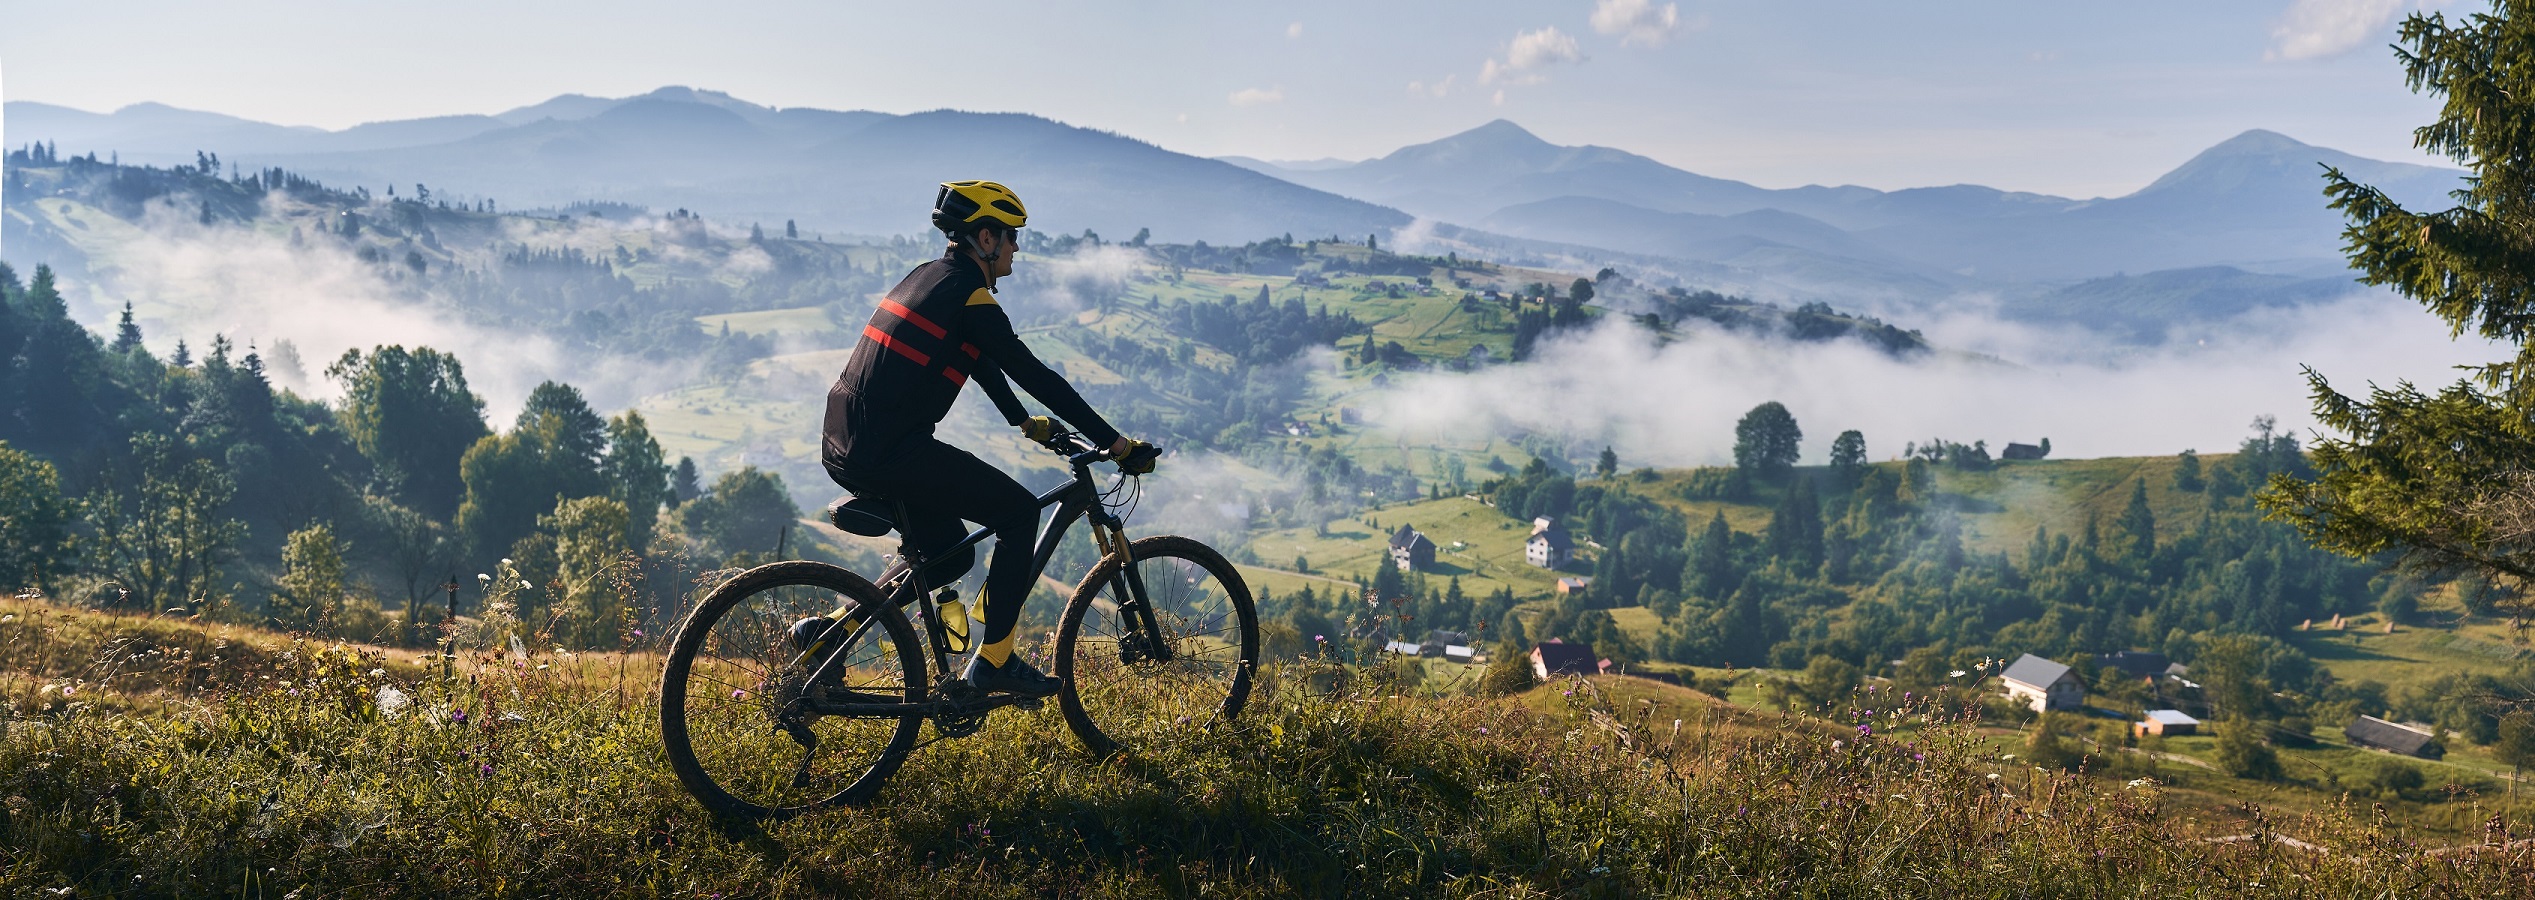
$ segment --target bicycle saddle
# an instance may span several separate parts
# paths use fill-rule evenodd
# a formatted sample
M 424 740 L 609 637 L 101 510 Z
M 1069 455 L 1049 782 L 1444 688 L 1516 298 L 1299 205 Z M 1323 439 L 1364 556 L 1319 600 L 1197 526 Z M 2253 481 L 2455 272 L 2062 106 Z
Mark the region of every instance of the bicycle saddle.
M 886 537 L 894 528 L 893 513 L 885 501 L 875 498 L 844 495 L 827 505 L 826 512 L 830 522 L 837 528 L 848 533 L 870 537 Z

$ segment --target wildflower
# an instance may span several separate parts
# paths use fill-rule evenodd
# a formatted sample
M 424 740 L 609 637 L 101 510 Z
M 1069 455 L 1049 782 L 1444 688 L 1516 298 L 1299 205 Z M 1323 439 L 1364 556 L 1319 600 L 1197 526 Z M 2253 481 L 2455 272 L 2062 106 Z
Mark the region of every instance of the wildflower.
M 486 573 L 479 573 L 478 577 L 480 584 L 485 584 L 490 582 L 491 576 Z
M 1995 781 L 2002 777 L 1997 773 L 1989 773 L 1985 776 L 1988 780 Z
M 529 581 L 523 580 L 520 583 L 520 587 L 524 590 L 533 589 L 533 585 Z
M 465 710 L 452 710 L 451 719 L 451 723 L 463 725 L 467 720 L 467 715 Z
M 1871 724 L 1861 724 L 1856 727 L 1858 732 L 1861 737 L 1871 736 L 1873 732 Z
M 2145 787 L 2151 787 L 2157 785 L 2153 778 L 2143 777 L 2126 782 L 2126 786 L 2133 789 Z
M 636 629 L 631 633 L 636 637 L 644 637 L 644 632 L 640 629 Z
M 1326 640 L 1325 636 L 1320 634 L 1315 634 L 1313 639 L 1317 642 L 1325 642 Z
M 500 564 L 504 566 L 509 566 L 514 565 L 514 561 L 509 558 L 504 558 L 500 560 Z
M 1489 733 L 1489 731 L 1486 727 L 1482 726 L 1477 728 L 1477 733 L 1484 735 Z
M 479 775 L 482 777 L 490 777 L 493 773 L 493 767 L 489 762 L 479 764 Z
M 67 685 L 62 688 L 61 693 L 65 698 L 75 695 L 77 689 L 76 685 Z
M 383 676 L 386 671 L 382 668 L 374 668 L 367 673 L 372 677 L 376 677 Z
M 1834 750 L 1842 749 L 1845 745 L 1844 741 L 1838 740 L 1835 739 L 1831 745 Z

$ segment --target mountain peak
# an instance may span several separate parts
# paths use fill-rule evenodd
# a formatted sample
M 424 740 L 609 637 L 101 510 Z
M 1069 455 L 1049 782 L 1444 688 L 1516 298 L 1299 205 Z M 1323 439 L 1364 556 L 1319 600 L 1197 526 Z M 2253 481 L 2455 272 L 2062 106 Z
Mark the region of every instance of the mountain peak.
M 2315 148 L 2280 133 L 2258 128 L 2250 129 L 2209 148 L 2202 155 L 2214 155 L 2268 154 Z
M 1499 118 L 1463 132 L 1434 141 L 1432 145 L 1455 144 L 1484 144 L 1502 147 L 1555 147 L 1511 120 Z

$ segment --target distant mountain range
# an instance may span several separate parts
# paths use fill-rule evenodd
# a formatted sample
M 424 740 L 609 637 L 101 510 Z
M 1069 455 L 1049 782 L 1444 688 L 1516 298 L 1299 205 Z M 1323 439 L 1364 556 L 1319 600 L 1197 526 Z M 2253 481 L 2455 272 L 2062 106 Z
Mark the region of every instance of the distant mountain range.
M 1853 186 L 1771 189 L 1687 172 L 1623 150 L 1551 145 L 1511 122 L 1502 120 L 1363 162 L 1283 165 L 1232 156 L 1225 161 L 1301 184 L 1507 235 L 1729 264 L 1759 252 L 1844 258 L 1914 276 L 1973 283 L 2062 282 L 2123 273 L 2227 265 L 2315 274 L 2340 268 L 2338 215 L 2324 207 L 2321 166 L 2334 166 L 2407 202 L 2431 204 L 2459 183 L 2460 171 L 2365 159 L 2259 130 L 2248 131 L 2205 151 L 2136 193 L 2117 198 L 2081 200 L 1968 185 L 1888 191 Z
M 870 235 L 909 234 L 924 230 L 934 182 L 987 176 L 1016 184 L 1039 223 L 1056 232 L 1092 229 L 1118 239 L 1150 227 L 1157 239 L 1239 242 L 1279 233 L 1365 235 L 1406 226 L 1409 215 L 1136 140 L 1027 115 L 934 111 L 906 115 L 760 107 L 718 92 L 669 87 L 636 97 L 609 99 L 570 95 L 490 116 L 457 116 L 367 124 L 335 132 L 281 126 L 145 103 L 102 115 L 18 100 L 4 106 L 9 142 L 49 141 L 67 156 L 92 151 L 142 163 L 192 163 L 198 150 L 244 166 L 282 166 L 319 180 L 349 185 L 428 184 L 443 192 L 493 198 L 508 209 L 602 200 L 696 210 L 720 221 L 776 223 L 791 219 L 816 232 Z
M 2215 145 L 2137 192 L 2116 198 L 2076 199 L 1966 185 L 1886 191 L 1854 186 L 1773 189 L 1693 173 L 1614 148 L 1556 146 L 1503 119 L 1375 159 L 1275 163 L 1242 157 L 1198 158 L 1127 137 L 1025 115 L 935 111 L 902 115 L 759 106 L 718 92 L 671 87 L 628 98 L 567 95 L 506 112 L 373 123 L 337 131 L 288 127 L 146 103 L 102 115 L 18 100 L 5 105 L 8 142 L 52 141 L 62 153 L 116 153 L 129 162 L 192 163 L 198 149 L 247 166 L 279 165 L 334 184 L 430 184 L 445 194 L 492 197 L 510 209 L 598 199 L 697 211 L 726 222 L 798 220 L 804 229 L 835 234 L 903 234 L 921 231 L 932 182 L 984 175 L 1012 182 L 1030 202 L 1036 224 L 1057 232 L 1092 228 L 1115 240 L 1149 227 L 1157 240 L 1238 243 L 1276 234 L 1431 237 L 1471 250 L 1584 263 L 1667 267 L 1685 281 L 1781 301 L 1818 299 L 1901 308 L 1944 303 L 1969 291 L 1999 295 L 2029 316 L 2070 318 L 2144 337 L 2153 331 L 2125 308 L 2187 318 L 2347 289 L 2337 217 L 2320 196 L 2322 166 L 2334 166 L 2411 204 L 2436 207 L 2463 174 L 2453 169 L 2369 160 L 2255 129 Z

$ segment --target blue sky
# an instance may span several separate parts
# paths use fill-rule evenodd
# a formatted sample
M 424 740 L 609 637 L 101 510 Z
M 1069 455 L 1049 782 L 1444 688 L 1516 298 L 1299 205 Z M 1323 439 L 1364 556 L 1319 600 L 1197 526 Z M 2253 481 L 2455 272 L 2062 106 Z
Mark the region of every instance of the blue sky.
M 382 119 L 497 111 L 568 92 L 620 97 L 671 83 L 715 89 L 768 105 L 903 112 L 946 107 L 1028 112 L 1139 137 L 1182 152 L 1292 159 L 1371 156 L 1504 117 L 1559 143 L 1619 146 L 1693 171 L 1774 186 L 1851 183 L 1886 188 L 1969 182 L 2079 196 L 2128 193 L 2212 143 L 2256 126 L 2375 158 L 2418 160 L 2409 132 L 2435 114 L 2433 102 L 2407 92 L 2388 49 L 2397 18 L 2426 4 L 2454 15 L 2483 5 L 2442 0 L 2137 0 L 2117 4 L 1832 0 L 1784 3 L 1617 0 L 1537 2 L 1036 3 L 664 2 L 167 2 L 73 3 L 0 0 L 0 96 L 104 111 L 141 100 L 329 129 Z

